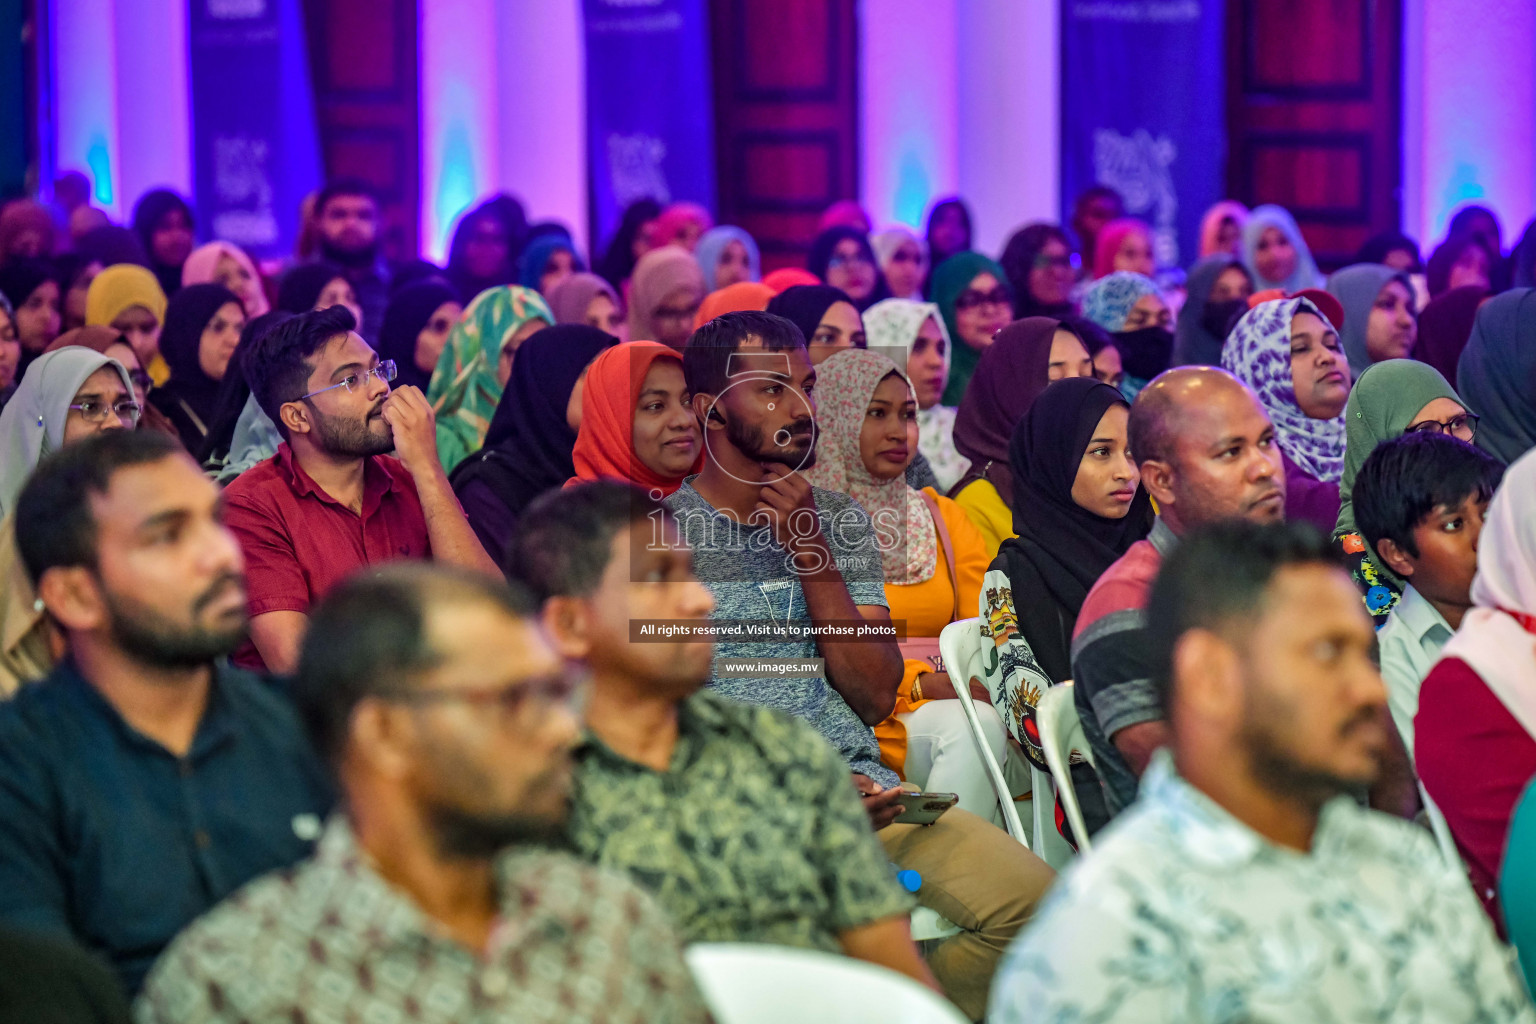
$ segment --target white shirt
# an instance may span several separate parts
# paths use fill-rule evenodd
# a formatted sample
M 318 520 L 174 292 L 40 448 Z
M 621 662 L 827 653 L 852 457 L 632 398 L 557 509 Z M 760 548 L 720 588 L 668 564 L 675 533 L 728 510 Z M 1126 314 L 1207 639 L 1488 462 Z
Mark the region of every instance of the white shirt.
M 1421 684 L 1440 656 L 1441 650 L 1455 633 L 1439 611 L 1408 584 L 1377 634 L 1381 673 L 1387 688 L 1389 709 L 1410 758 L 1414 752 L 1414 718 L 1417 712 Z
M 1536 1014 L 1488 920 L 1464 881 L 1447 867 L 1427 834 L 1410 823 L 1362 809 L 1345 796 L 1324 807 L 1309 854 L 1270 843 L 1179 777 L 1167 752 L 1159 750 L 1144 777 L 1137 802 L 1105 831 L 1091 854 L 1075 862 L 1061 877 L 1046 904 L 1008 951 L 994 979 L 988 1022 L 1002 1024 L 1048 1021 L 1111 1024 L 1365 1024 L 1536 1023 Z

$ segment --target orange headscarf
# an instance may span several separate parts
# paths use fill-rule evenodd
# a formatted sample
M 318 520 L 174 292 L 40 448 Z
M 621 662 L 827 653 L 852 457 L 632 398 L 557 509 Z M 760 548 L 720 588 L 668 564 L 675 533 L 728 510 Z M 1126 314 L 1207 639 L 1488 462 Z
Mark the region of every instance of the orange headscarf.
M 694 325 L 696 329 L 713 319 L 725 313 L 743 311 L 761 311 L 766 309 L 770 300 L 776 296 L 773 289 L 759 282 L 738 282 L 715 291 L 706 296 L 695 317 Z
M 647 373 L 658 358 L 675 359 L 681 366 L 681 354 L 655 341 L 634 341 L 605 350 L 590 364 L 582 390 L 582 418 L 572 458 L 577 474 L 564 486 L 604 479 L 625 480 L 649 491 L 659 491 L 662 497 L 672 494 L 684 479 L 663 477 L 644 464 L 634 450 L 633 431 L 636 404 Z M 702 443 L 698 457 L 686 476 L 701 471 L 703 459 Z

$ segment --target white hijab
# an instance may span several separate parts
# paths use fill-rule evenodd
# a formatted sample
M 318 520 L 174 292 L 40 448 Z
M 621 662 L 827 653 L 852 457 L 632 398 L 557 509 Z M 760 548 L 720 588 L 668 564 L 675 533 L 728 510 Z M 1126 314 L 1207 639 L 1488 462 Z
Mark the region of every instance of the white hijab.
M 13 512 L 17 497 L 34 469 L 44 456 L 62 447 L 69 408 L 80 388 L 93 373 L 108 365 L 118 372 L 128 393 L 133 394 L 132 382 L 123 366 L 107 356 L 85 347 L 68 346 L 43 354 L 30 364 L 16 390 L 0 414 L 0 516 Z
M 1536 517 L 1531 510 L 1536 507 L 1536 449 L 1517 459 L 1508 469 L 1492 501 L 1479 539 L 1478 569 L 1470 591 L 1474 607 L 1467 612 L 1460 628 L 1444 649 L 1441 656 L 1459 658 L 1470 666 L 1532 737 L 1536 739 L 1536 636 L 1512 615 L 1536 616 Z

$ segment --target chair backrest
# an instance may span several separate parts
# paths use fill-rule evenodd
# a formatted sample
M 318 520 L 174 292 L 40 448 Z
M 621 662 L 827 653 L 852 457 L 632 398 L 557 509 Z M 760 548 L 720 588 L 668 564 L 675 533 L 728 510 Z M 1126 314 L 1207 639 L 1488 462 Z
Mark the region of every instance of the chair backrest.
M 1094 762 L 1075 704 L 1075 694 L 1071 680 L 1046 688 L 1036 705 L 1036 718 L 1042 747 L 1069 823 L 1083 853 L 1090 852 L 1091 844 L 1075 791 L 1070 770 L 1071 753 L 1078 750 L 1092 766 Z
M 1011 791 L 987 741 L 971 696 L 968 683 L 973 678 L 992 688 L 988 681 L 998 672 L 998 659 L 994 645 L 981 631 L 981 618 L 973 617 L 952 622 L 943 628 L 939 637 L 940 656 L 944 669 L 950 676 L 957 698 L 966 717 L 977 751 L 998 800 L 1007 832 L 1022 844 L 1029 846 L 1029 838 L 1015 808 Z
M 699 987 L 719 1024 L 834 1024 L 962 1024 L 966 1018 L 947 1000 L 907 977 L 866 962 L 816 951 L 750 943 L 706 943 L 689 946 L 684 953 Z

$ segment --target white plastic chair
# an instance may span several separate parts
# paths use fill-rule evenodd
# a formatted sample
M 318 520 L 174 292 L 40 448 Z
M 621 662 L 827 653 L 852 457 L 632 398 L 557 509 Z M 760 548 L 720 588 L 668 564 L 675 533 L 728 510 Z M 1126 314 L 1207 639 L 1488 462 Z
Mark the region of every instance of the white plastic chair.
M 684 956 L 718 1024 L 963 1024 L 965 1017 L 941 996 L 903 975 L 866 962 L 816 951 L 749 943 L 706 943 L 689 946 Z
M 994 642 L 982 633 L 980 617 L 955 621 L 945 627 L 940 636 L 940 651 L 944 669 L 950 674 L 957 697 L 965 714 L 978 751 L 998 799 L 1005 825 L 1010 834 L 1053 868 L 1062 869 L 1074 855 L 1072 849 L 1056 828 L 1054 818 L 1054 793 L 1049 774 L 1031 766 L 1032 829 L 1027 833 L 1019 818 L 1009 786 L 984 734 L 968 684 L 973 678 L 993 689 L 990 682 L 998 673 L 999 661 Z
M 1073 683 L 1065 681 L 1048 688 L 1042 693 L 1036 706 L 1036 718 L 1042 747 L 1066 815 L 1081 852 L 1085 854 L 1091 850 L 1091 843 L 1084 822 L 1070 771 L 1070 758 L 1074 751 L 1081 752 L 1090 765 L 1096 766 L 1075 705 Z
M 985 685 L 989 675 L 996 671 L 996 654 L 990 640 L 982 635 L 980 618 L 970 618 L 953 622 L 944 627 L 939 638 L 940 656 L 944 670 L 950 675 L 953 687 L 966 718 L 976 747 L 998 801 L 1006 830 L 1023 845 L 1029 848 L 1030 840 L 1014 806 L 1013 797 L 984 732 L 968 686 L 969 679 L 975 678 Z M 1039 802 L 1036 798 L 1035 831 L 1039 835 L 1040 816 L 1038 808 Z M 1037 787 L 1042 773 L 1033 772 L 1032 784 Z M 1032 792 L 1037 795 L 1042 791 L 1035 787 Z

